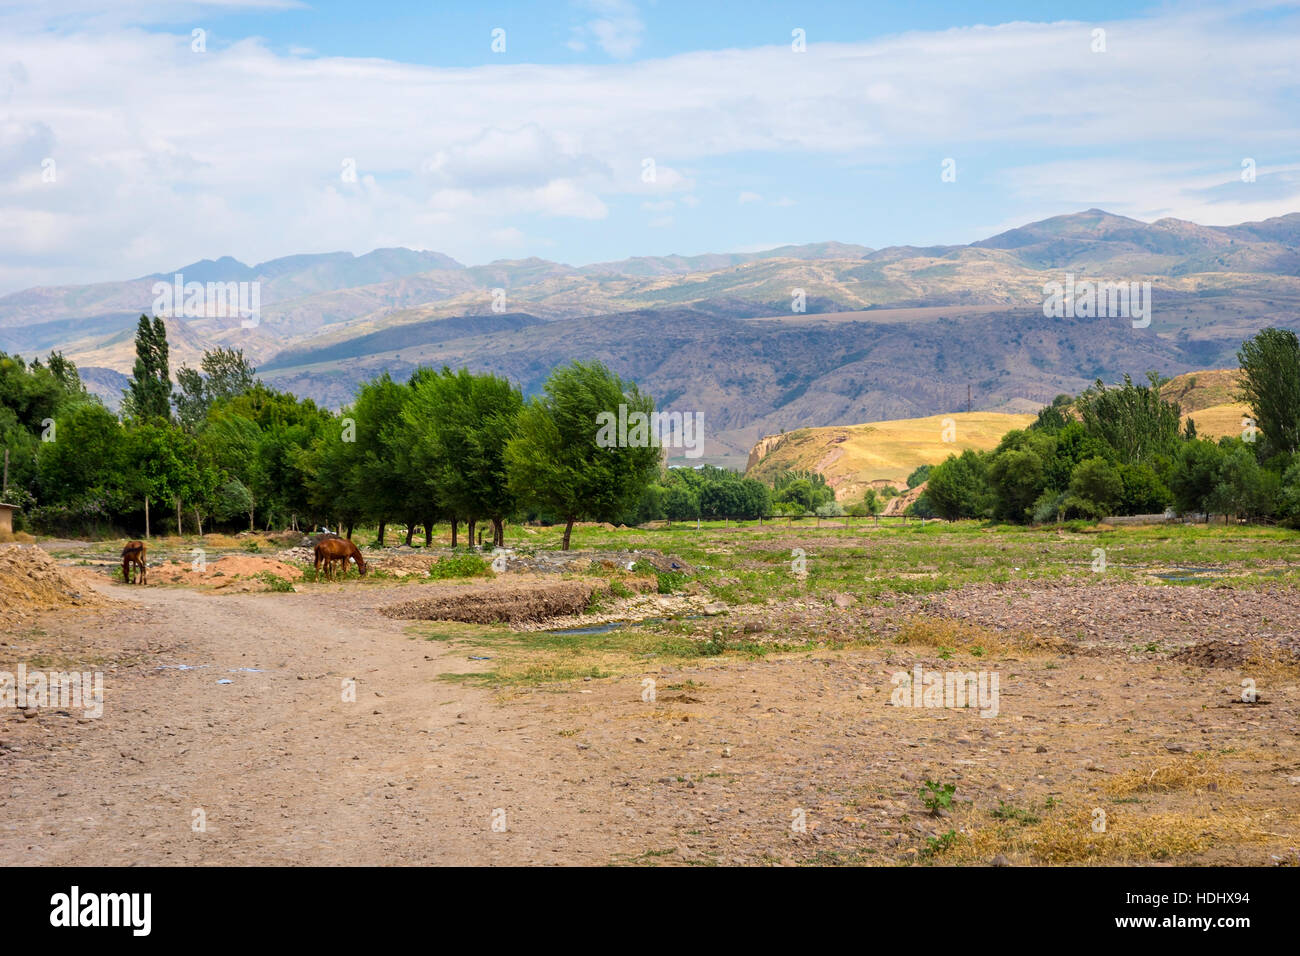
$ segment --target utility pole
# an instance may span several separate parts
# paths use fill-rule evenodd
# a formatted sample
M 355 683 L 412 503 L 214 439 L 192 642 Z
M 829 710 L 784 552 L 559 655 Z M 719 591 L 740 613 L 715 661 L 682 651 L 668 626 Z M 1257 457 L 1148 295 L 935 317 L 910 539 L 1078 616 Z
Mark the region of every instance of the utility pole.
M 7 488 L 9 464 L 9 451 L 7 447 L 4 450 L 3 475 L 3 482 L 0 486 L 0 498 L 7 494 Z
M 972 397 L 971 386 L 968 382 L 968 413 L 972 412 Z

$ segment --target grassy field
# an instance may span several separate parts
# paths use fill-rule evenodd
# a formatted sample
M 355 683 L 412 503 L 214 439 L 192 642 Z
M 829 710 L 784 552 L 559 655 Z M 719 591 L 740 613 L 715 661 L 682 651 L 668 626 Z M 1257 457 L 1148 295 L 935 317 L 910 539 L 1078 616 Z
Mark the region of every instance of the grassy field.
M 661 592 L 685 591 L 731 612 L 744 608 L 800 608 L 838 599 L 863 607 L 895 608 L 903 601 L 980 585 L 999 587 L 1067 585 L 1097 589 L 1098 598 L 1115 585 L 1207 590 L 1228 585 L 1235 590 L 1300 587 L 1300 566 L 1292 563 L 1299 533 L 1279 528 L 1175 525 L 1111 528 L 1081 524 L 1047 528 L 989 525 L 974 522 L 840 525 L 808 518 L 786 526 L 707 522 L 653 530 L 575 527 L 574 552 L 630 552 L 646 548 L 680 558 L 695 567 L 694 575 L 662 575 Z M 882 635 L 867 619 L 828 634 L 795 618 L 782 636 L 754 639 L 735 613 L 712 615 L 676 606 L 650 622 L 587 633 L 516 632 L 508 628 L 435 623 L 419 626 L 424 636 L 492 649 L 494 664 L 487 671 L 457 678 L 491 685 L 531 685 L 632 672 L 648 659 L 689 661 L 702 659 L 751 658 L 833 646 L 839 649 L 878 642 Z M 931 622 L 889 635 L 891 641 L 986 653 L 1015 646 L 1019 638 L 974 625 Z M 510 529 L 506 540 L 521 554 L 558 549 L 559 528 Z M 595 565 L 583 573 L 617 577 L 621 574 Z M 1104 570 L 1099 570 L 1098 548 L 1105 554 Z

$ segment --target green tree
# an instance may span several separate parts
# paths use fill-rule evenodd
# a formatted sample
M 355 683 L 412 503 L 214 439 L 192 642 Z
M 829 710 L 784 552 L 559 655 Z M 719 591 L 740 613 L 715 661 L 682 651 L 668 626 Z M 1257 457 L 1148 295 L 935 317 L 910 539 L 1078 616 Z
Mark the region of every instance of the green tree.
M 522 393 L 505 379 L 488 373 L 476 375 L 463 368 L 456 373 L 445 367 L 439 374 L 430 376 L 414 394 L 404 414 L 407 425 L 414 437 L 412 453 L 416 466 L 430 477 L 444 504 L 470 520 L 469 533 L 473 547 L 473 523 L 480 518 L 491 520 L 494 546 L 504 546 L 504 519 L 515 509 L 515 495 L 508 480 L 505 453 L 523 406 Z M 638 498 L 645 488 L 637 488 Z
M 156 418 L 167 420 L 171 418 L 171 398 L 172 388 L 168 359 L 168 345 L 164 321 L 156 316 L 151 322 L 147 316 L 142 314 L 139 320 L 135 340 L 136 358 L 132 377 L 124 394 L 123 411 L 129 417 L 145 420 Z
M 1176 452 L 1168 483 L 1175 508 L 1181 513 L 1202 512 L 1208 515 L 1212 509 L 1212 500 L 1219 478 L 1219 469 L 1222 462 L 1223 453 L 1219 446 L 1209 441 L 1197 439 L 1184 442 Z
M 952 455 L 931 470 L 924 496 L 927 500 L 926 507 L 938 516 L 950 521 L 966 518 L 983 517 L 991 511 L 991 504 L 986 461 L 976 452 L 968 448 L 960 456 Z
M 1128 515 L 1161 513 L 1172 498 L 1171 493 L 1152 468 L 1144 464 L 1136 465 L 1121 465 L 1118 469 L 1123 488 L 1119 505 L 1119 512 Z
M 1207 501 L 1214 511 L 1240 518 L 1253 518 L 1272 514 L 1277 507 L 1281 483 L 1278 474 L 1261 468 L 1252 449 L 1240 439 L 1229 439 L 1220 444 L 1223 454 L 1217 473 L 1213 492 Z
M 1027 426 L 1031 430 L 1039 430 L 1050 434 L 1058 431 L 1074 420 L 1069 414 L 1069 408 L 1074 402 L 1074 397 L 1068 394 L 1058 394 L 1050 405 L 1046 406 L 1039 411 L 1036 421 Z
M 663 507 L 665 515 L 670 521 L 677 521 L 693 519 L 701 515 L 699 501 L 695 492 L 684 483 L 679 482 L 671 485 L 666 488 L 663 499 Z
M 1116 462 L 1124 464 L 1151 463 L 1157 456 L 1170 454 L 1179 442 L 1180 410 L 1177 403 L 1165 401 L 1160 397 L 1160 377 L 1154 372 L 1148 372 L 1148 385 L 1135 385 L 1127 374 L 1122 385 L 1107 387 L 1099 378 L 1092 387 L 1080 395 L 1077 404 L 1086 431 L 1106 444 L 1113 451 Z
M 1100 456 L 1082 461 L 1075 469 L 1069 485 L 1066 504 L 1089 517 L 1098 518 L 1113 514 L 1121 501 L 1123 493 L 1123 482 L 1115 465 Z
M 639 391 L 635 384 L 625 384 L 602 364 L 575 362 L 553 370 L 544 387 L 544 394 L 527 403 L 520 412 L 515 436 L 506 445 L 509 488 L 519 499 L 559 516 L 565 522 L 562 549 L 569 550 L 572 526 L 578 518 L 607 521 L 616 518 L 636 502 L 645 486 L 655 479 L 661 451 L 653 443 L 607 442 L 599 439 L 605 414 L 618 417 L 620 404 L 627 405 L 627 421 L 636 413 L 653 414 L 653 400 Z
M 177 372 L 175 402 L 178 421 L 188 431 L 194 431 L 205 419 L 208 411 L 214 403 L 234 398 L 251 390 L 256 383 L 255 369 L 244 356 L 243 351 L 220 347 L 203 352 L 199 371 L 183 365 Z
M 994 455 L 989 465 L 988 472 L 989 483 L 995 495 L 994 516 L 1000 519 L 1023 523 L 1030 517 L 1033 504 L 1044 489 L 1044 468 L 1042 458 L 1033 450 L 1012 448 Z
M 1300 449 L 1300 340 L 1293 331 L 1269 327 L 1243 343 L 1237 354 L 1241 370 L 1241 397 L 1250 407 L 1267 446 L 1263 451 L 1265 459 L 1278 452 L 1293 454 Z
M 42 503 L 68 505 L 85 498 L 110 496 L 123 490 L 123 483 L 129 467 L 126 455 L 126 436 L 117 418 L 101 405 L 88 403 L 72 407 L 57 419 L 50 441 L 41 441 L 38 448 L 38 486 Z

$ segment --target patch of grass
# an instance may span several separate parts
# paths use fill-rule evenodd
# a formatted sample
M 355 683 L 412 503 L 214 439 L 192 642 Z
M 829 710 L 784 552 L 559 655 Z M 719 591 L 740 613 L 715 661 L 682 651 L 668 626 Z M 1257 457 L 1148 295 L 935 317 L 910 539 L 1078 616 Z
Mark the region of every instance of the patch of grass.
M 258 573 L 257 578 L 267 584 L 267 590 L 271 592 L 294 592 L 294 588 L 291 582 L 269 571 L 263 571 Z
M 1024 825 L 1041 823 L 1041 818 L 1027 810 L 1015 807 L 999 799 L 997 808 L 989 811 L 991 816 L 996 819 L 1014 821 Z
M 441 580 L 455 578 L 478 577 L 488 577 L 495 576 L 489 563 L 482 558 L 475 554 L 465 553 L 442 558 L 430 566 L 428 574 L 429 578 Z
M 946 660 L 958 653 L 978 657 L 991 656 L 995 657 L 1038 650 L 1058 650 L 1068 645 L 1058 638 L 1041 636 L 1030 633 L 1002 633 L 973 623 L 932 616 L 915 616 L 905 622 L 894 637 L 895 644 L 935 648 L 939 657 Z
M 1096 818 L 1092 809 L 1079 809 L 1027 825 L 1004 820 L 991 827 L 977 827 L 958 836 L 944 854 L 948 863 L 986 863 L 999 853 L 1014 860 L 1049 865 L 1110 864 L 1174 861 L 1201 853 L 1217 845 L 1247 846 L 1267 842 L 1270 834 L 1262 825 L 1268 813 L 1250 809 L 1223 807 L 1212 813 L 1162 813 L 1142 815 L 1108 811 L 1104 832 L 1092 829 Z
M 682 572 L 661 572 L 646 560 L 639 560 L 633 564 L 631 571 L 635 574 L 653 575 L 657 580 L 659 594 L 673 594 L 681 591 L 689 580 L 690 576 Z
M 648 657 L 658 666 L 678 662 L 700 661 L 704 657 L 722 658 L 734 655 L 750 658 L 813 650 L 815 645 L 762 644 L 728 639 L 721 635 L 710 641 L 644 626 L 623 627 L 599 634 L 568 634 L 544 631 L 516 632 L 500 626 L 439 622 L 419 625 L 413 631 L 429 640 L 445 641 L 484 651 L 493 658 L 489 670 L 472 673 L 448 673 L 440 676 L 445 680 L 480 685 L 524 688 L 645 672 Z
M 1221 792 L 1235 787 L 1239 782 L 1220 768 L 1216 759 L 1208 754 L 1200 753 L 1157 763 L 1124 772 L 1106 783 L 1106 792 L 1118 797 L 1141 793 L 1164 793 L 1176 791 L 1202 791 Z
M 924 859 L 937 857 L 944 854 L 953 847 L 957 839 L 957 834 L 955 830 L 950 830 L 937 837 L 928 837 L 926 845 L 920 852 L 920 857 Z

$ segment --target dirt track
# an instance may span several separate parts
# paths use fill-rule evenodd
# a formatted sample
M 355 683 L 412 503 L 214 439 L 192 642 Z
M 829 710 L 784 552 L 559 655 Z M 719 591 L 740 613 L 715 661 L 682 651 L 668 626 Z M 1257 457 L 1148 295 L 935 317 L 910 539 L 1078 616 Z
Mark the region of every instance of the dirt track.
M 1213 841 L 1180 862 L 1295 862 L 1300 826 L 1292 812 L 1300 771 L 1293 681 L 1264 707 L 1240 706 L 1235 672 L 1102 657 L 1047 656 L 988 662 L 1003 672 L 1001 718 L 983 721 L 975 712 L 888 707 L 889 675 L 918 661 L 940 669 L 942 660 L 889 647 L 754 661 L 731 659 L 669 669 L 646 665 L 661 687 L 657 703 L 642 701 L 639 676 L 572 684 L 506 701 L 437 677 L 478 667 L 463 647 L 419 640 L 374 609 L 439 585 L 388 587 L 311 586 L 298 593 L 208 594 L 180 588 L 103 586 L 99 590 L 138 605 L 50 612 L 39 617 L 41 630 L 6 636 L 3 659 L 98 655 L 106 661 L 105 716 L 88 722 L 46 711 L 31 720 L 10 709 L 0 714 L 0 864 L 397 864 L 612 863 L 906 862 L 917 859 L 927 839 L 987 815 L 1000 801 L 1034 807 L 1051 798 L 1085 810 L 1118 772 L 1190 751 L 1222 752 L 1234 792 L 1154 795 L 1155 810 L 1207 821 L 1229 804 L 1257 840 L 1241 844 Z M 926 778 L 957 782 L 951 820 L 925 815 L 916 791 Z M 791 832 L 791 812 L 806 811 L 808 832 Z M 357 702 L 342 701 L 342 681 L 357 679 Z M 496 809 L 506 811 L 506 832 L 491 829 Z M 191 828 L 196 808 L 206 813 L 206 833 Z
M 335 589 L 317 588 L 308 593 L 209 596 L 186 589 L 103 587 L 137 602 L 140 610 L 66 618 L 92 645 L 120 643 L 95 631 L 95 622 L 134 623 L 149 635 L 125 642 L 124 651 L 150 650 L 158 665 L 186 664 L 199 669 L 121 667 L 106 676 L 105 716 L 82 724 L 47 712 L 31 722 L 11 712 L 0 738 L 23 749 L 3 752 L 5 807 L 0 813 L 0 862 L 95 864 L 206 863 L 221 864 L 306 863 L 339 864 L 537 862 L 584 856 L 582 835 L 555 818 L 562 765 L 538 768 L 528 726 L 493 711 L 486 694 L 436 680 L 438 673 L 472 668 L 463 655 L 440 656 L 440 646 L 406 638 L 399 623 L 360 610 Z M 508 833 L 491 832 L 491 813 L 506 804 Z M 341 681 L 356 678 L 356 703 L 343 703 Z M 207 833 L 192 832 L 192 811 L 206 811 Z M 374 605 L 385 602 L 383 591 L 369 590 Z M 324 618 L 338 622 L 331 631 L 317 625 Z

